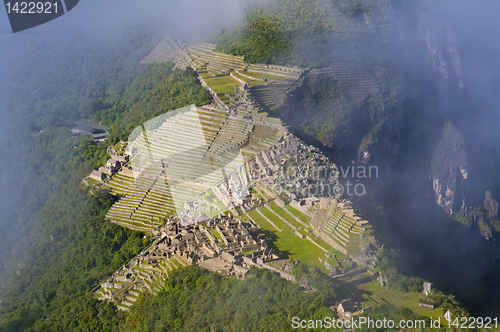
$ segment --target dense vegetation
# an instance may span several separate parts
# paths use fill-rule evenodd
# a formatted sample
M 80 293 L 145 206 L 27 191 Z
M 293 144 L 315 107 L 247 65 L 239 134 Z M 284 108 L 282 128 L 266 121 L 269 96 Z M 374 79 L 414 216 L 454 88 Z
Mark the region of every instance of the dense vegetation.
M 390 48 L 386 39 L 390 35 L 392 24 L 387 21 L 390 10 L 390 1 L 358 0 L 325 1 L 319 0 L 305 0 L 295 1 L 277 0 L 249 7 L 246 23 L 232 29 L 225 30 L 218 39 L 218 50 L 223 52 L 246 55 L 245 60 L 249 62 L 276 63 L 286 63 L 310 68 L 325 67 L 334 62 L 353 62 L 358 64 L 381 65 L 388 62 L 390 57 Z
M 398 105 L 402 92 L 402 77 L 397 71 L 390 71 L 387 78 L 381 83 L 381 90 L 378 95 L 367 98 L 361 103 L 352 101 L 343 95 L 334 77 L 323 75 L 316 78 L 306 77 L 302 85 L 290 92 L 284 106 L 274 111 L 274 114 L 281 117 L 299 133 L 316 140 L 334 149 L 337 155 L 349 155 L 353 158 L 361 158 L 361 152 L 374 149 L 383 135 L 391 131 L 391 127 L 400 112 Z
M 89 45 L 83 42 L 71 50 L 83 49 L 79 57 L 47 57 L 35 67 L 16 67 L 8 78 L 15 90 L 4 84 L 2 92 L 9 95 L 4 105 L 25 118 L 25 122 L 17 127 L 16 139 L 6 152 L 8 157 L 1 160 L 2 184 L 12 188 L 13 195 L 21 193 L 24 198 L 5 210 L 11 215 L 10 224 L 2 224 L 1 259 L 2 301 L 0 305 L 0 331 L 40 330 L 107 329 L 118 321 L 120 316 L 110 304 L 96 302 L 89 291 L 140 251 L 150 241 L 143 233 L 131 231 L 104 221 L 105 213 L 116 199 L 103 190 L 91 195 L 82 188 L 81 179 L 107 160 L 106 145 L 128 136 L 131 129 L 151 117 L 188 104 L 202 104 L 208 101 L 208 95 L 198 83 L 193 72 L 173 70 L 173 64 L 139 66 L 139 61 L 159 40 L 139 28 L 104 50 L 89 53 L 83 52 Z M 66 125 L 67 120 L 92 117 L 112 127 L 109 141 L 97 145 L 89 136 L 73 136 Z M 40 47 L 49 55 L 60 50 L 41 41 L 39 45 L 18 43 L 17 48 L 25 49 L 27 60 L 36 54 L 31 48 Z M 64 70 L 57 70 L 56 65 L 62 63 Z M 66 75 L 73 70 L 75 78 Z M 28 79 L 25 73 L 32 70 Z M 84 68 L 79 63 L 88 63 Z
M 224 31 L 217 39 L 217 50 L 224 52 L 244 55 L 247 62 L 277 63 L 296 65 L 306 68 L 325 68 L 334 63 L 348 63 L 370 67 L 381 67 L 392 68 L 382 83 L 381 91 L 377 95 L 366 98 L 363 103 L 353 101 L 341 91 L 334 77 L 306 78 L 301 86 L 288 94 L 288 98 L 285 105 L 276 111 L 274 115 L 281 117 L 303 138 L 311 142 L 322 143 L 334 149 L 336 156 L 351 154 L 350 158 L 363 159 L 366 151 L 374 151 L 384 135 L 392 135 L 398 115 L 403 83 L 401 75 L 394 65 L 393 56 L 391 52 L 395 26 L 392 21 L 390 1 L 352 0 L 328 1 L 292 1 L 277 0 L 249 7 L 246 20 L 243 24 Z M 390 152 L 379 150 L 381 154 Z
M 51 195 L 58 191 L 63 194 L 80 183 L 81 177 L 102 161 L 105 156 L 102 150 L 96 155 L 97 146 L 87 138 L 73 139 L 65 126 L 67 120 L 89 118 L 92 114 L 90 102 L 95 90 L 100 86 L 102 94 L 113 95 L 119 98 L 128 82 L 139 72 L 138 61 L 159 40 L 147 29 L 134 29 L 127 37 L 108 44 L 101 41 L 92 50 L 88 36 L 75 33 L 77 38 L 59 41 L 50 34 L 31 40 L 18 40 L 2 54 L 2 63 L 8 63 L 12 66 L 7 70 L 3 67 L 0 80 L 2 123 L 2 142 L 7 141 L 2 148 L 3 157 L 0 161 L 1 182 L 2 188 L 8 188 L 9 196 L 17 198 L 9 204 L 0 203 L 5 217 L 0 224 L 3 236 L 0 242 L 0 255 L 7 271 L 14 269 L 41 230 L 50 230 L 40 218 L 39 211 L 50 201 Z M 67 46 L 72 52 L 61 52 L 63 42 L 68 42 Z M 119 54 L 129 54 L 125 58 Z M 44 235 L 46 240 L 50 233 Z
M 96 145 L 89 137 L 84 136 L 73 138 L 67 128 L 53 126 L 32 136 L 31 140 L 25 142 L 25 150 L 32 151 L 30 163 L 33 170 L 30 183 L 30 194 L 24 203 L 29 214 L 21 214 L 18 223 L 29 235 L 20 239 L 23 244 L 31 243 L 21 252 L 22 258 L 15 257 L 16 266 L 8 265 L 3 277 L 10 281 L 2 296 L 2 305 L 0 317 L 0 329 L 10 331 L 19 331 L 38 324 L 40 319 L 45 319 L 51 322 L 62 320 L 68 324 L 75 319 L 69 313 L 71 308 L 95 307 L 99 305 L 89 299 L 81 303 L 81 298 L 93 287 L 141 250 L 148 240 L 143 238 L 143 234 L 127 230 L 104 221 L 105 212 L 114 201 L 112 196 L 103 191 L 91 196 L 79 188 L 82 176 L 106 160 L 105 148 Z
M 400 273 L 397 266 L 399 265 L 400 256 L 395 250 L 380 249 L 377 254 L 379 261 L 377 268 L 382 275 L 387 279 L 387 287 L 390 289 L 396 290 L 403 293 L 408 292 L 423 292 L 423 287 L 424 279 L 420 277 L 408 277 Z M 447 295 L 440 291 L 433 288 L 431 295 L 428 298 L 433 300 L 436 307 L 440 307 L 443 314 L 448 310 L 451 310 L 454 315 L 464 316 L 464 317 L 469 315 L 459 304 L 453 295 Z M 384 308 L 383 312 L 390 314 L 388 308 Z M 394 310 L 397 314 L 399 309 Z M 412 317 L 411 313 L 408 317 Z
M 327 316 L 331 317 L 332 313 L 323 305 L 324 295 L 317 292 L 303 293 L 299 285 L 288 282 L 272 272 L 259 269 L 251 269 L 251 276 L 242 281 L 230 278 L 225 278 L 217 274 L 210 273 L 199 267 L 187 267 L 176 271 L 167 279 L 165 290 L 159 293 L 156 297 L 146 295 L 141 301 L 134 305 L 122 329 L 126 331 L 164 331 L 168 330 L 185 331 L 284 331 L 291 330 L 291 319 L 296 316 L 302 319 L 321 319 Z
M 248 20 L 247 26 L 240 28 L 235 31 L 231 31 L 224 35 L 220 44 L 219 50 L 231 54 L 235 54 L 244 55 L 247 62 L 253 63 L 257 62 L 276 63 L 281 55 L 290 51 L 291 45 L 290 36 L 287 36 L 284 30 L 284 25 L 281 18 L 276 15 L 272 16 L 266 13 L 252 13 Z
M 94 103 L 99 106 L 94 115 L 94 121 L 102 124 L 111 126 L 112 139 L 117 138 L 126 140 L 131 131 L 138 125 L 168 111 L 191 104 L 202 105 L 209 102 L 209 93 L 199 85 L 195 72 L 189 68 L 183 71 L 173 69 L 174 63 L 168 64 L 148 64 L 144 70 L 130 85 L 126 90 L 121 99 L 110 107 L 110 103 L 105 100 L 98 100 Z

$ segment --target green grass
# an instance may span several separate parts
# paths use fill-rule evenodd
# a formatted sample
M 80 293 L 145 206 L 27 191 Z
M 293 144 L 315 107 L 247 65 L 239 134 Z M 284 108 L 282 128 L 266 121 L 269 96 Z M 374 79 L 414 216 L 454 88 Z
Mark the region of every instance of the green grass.
M 403 306 L 410 309 L 415 313 L 423 316 L 432 317 L 438 317 L 442 315 L 442 309 L 440 308 L 432 309 L 423 307 L 419 307 L 419 300 L 425 298 L 424 293 L 416 292 L 402 293 L 398 291 L 391 290 L 384 287 L 376 280 L 374 281 L 356 286 L 363 291 L 363 296 L 366 306 L 380 304 L 389 304 L 396 307 L 401 307 Z
M 239 74 L 233 72 L 233 75 L 238 78 L 248 83 L 254 80 L 251 79 L 246 77 L 245 77 Z
M 269 82 L 257 80 L 252 80 L 248 82 L 249 87 L 252 87 L 265 85 L 269 84 Z
M 242 215 L 238 217 L 242 222 L 247 222 L 249 219 L 247 215 L 245 214 L 246 215 Z
M 299 238 L 290 227 L 276 217 L 271 220 L 283 231 L 279 232 L 268 222 L 255 211 L 252 211 L 248 213 L 252 218 L 261 228 L 253 235 L 255 236 L 261 234 L 267 239 L 269 244 L 276 252 L 280 259 L 295 259 L 309 265 L 319 267 L 325 274 L 327 271 L 323 264 L 319 262 L 318 257 L 325 258 L 324 251 L 319 248 L 305 238 L 303 239 Z
M 256 187 L 252 188 L 252 192 L 255 192 L 258 197 L 262 199 L 264 201 L 272 200 L 275 197 L 273 197 L 268 194 L 263 190 L 259 188 L 254 188 Z
M 284 232 L 277 232 L 268 222 L 263 219 L 256 213 L 254 214 L 269 226 L 269 229 L 275 231 L 277 237 L 281 238 L 283 233 L 287 232 L 291 232 L 292 236 L 291 239 L 294 240 L 306 241 L 310 245 L 319 251 L 321 253 L 316 257 L 320 257 L 324 260 L 327 259 L 332 266 L 339 266 L 333 257 L 329 259 L 326 258 L 325 252 L 317 247 L 306 238 L 300 239 L 294 232 L 292 228 L 291 228 L 273 214 L 265 209 L 262 209 L 262 213 L 277 225 Z M 332 256 L 334 253 L 339 261 L 343 259 L 347 256 L 332 247 L 332 246 L 319 237 L 316 239 L 314 233 L 310 233 L 303 229 L 298 231 L 300 233 L 309 236 L 313 241 L 328 251 Z M 300 224 L 274 202 L 272 202 L 267 205 L 270 207 L 291 224 L 294 226 L 303 228 Z M 313 265 L 323 267 L 325 266 L 316 259 Z M 253 211 L 249 213 L 253 219 Z M 262 225 L 256 220 L 256 221 L 262 228 Z M 299 260 L 298 258 L 293 258 Z
M 266 78 L 269 80 L 279 79 L 282 80 L 294 80 L 291 78 L 289 79 L 283 76 L 273 75 L 272 73 L 266 74 L 268 73 L 262 73 L 247 71 L 244 72 L 244 74 L 255 78 Z M 265 72 L 265 69 L 261 69 L 264 70 Z
M 252 253 L 257 251 L 257 249 L 252 249 L 254 250 L 250 250 L 243 252 L 241 252 L 241 255 L 245 256 Z
M 309 222 L 311 218 L 306 215 L 298 210 L 294 208 L 290 205 L 287 205 L 286 207 L 290 213 L 296 217 L 300 220 L 307 224 L 309 224 Z
M 251 188 L 252 197 L 253 196 L 259 198 L 263 200 L 265 200 L 263 196 L 262 198 L 262 196 L 255 188 Z
M 259 185 L 262 189 L 263 188 L 275 196 L 278 196 L 279 195 L 278 192 L 277 192 L 268 186 L 259 181 Z
M 345 258 L 347 256 L 341 252 L 337 250 L 325 241 L 320 237 L 318 237 L 316 238 L 314 233 L 312 233 L 309 235 L 311 239 L 312 239 L 318 244 L 327 250 L 332 254 L 335 254 L 338 260 L 341 260 Z M 336 266 L 337 264 L 333 258 L 332 258 L 335 263 Z
M 171 258 L 171 260 L 170 258 L 171 262 L 173 262 L 177 269 L 178 268 L 182 266 L 184 265 L 182 264 L 175 258 Z
M 223 242 L 222 236 L 221 236 L 217 230 L 218 229 L 210 229 L 209 231 L 219 242 Z
M 200 76 L 205 79 L 210 78 L 211 78 L 215 77 L 207 72 L 203 72 L 205 73 L 200 73 Z
M 288 229 L 293 230 L 293 228 L 292 228 L 285 223 L 274 215 L 272 212 L 265 208 L 262 208 L 260 212 L 266 217 L 274 223 L 281 229 L 287 228 Z
M 268 207 L 272 209 L 275 212 L 294 226 L 298 228 L 305 228 L 300 224 L 298 223 L 296 219 L 295 219 L 291 216 L 285 211 L 280 207 L 273 201 L 273 202 L 268 203 Z M 328 251 L 328 248 L 324 248 L 327 249 Z
M 206 78 L 205 80 L 208 85 L 213 89 L 215 93 L 220 94 L 224 94 L 232 95 L 236 92 L 234 92 L 234 87 L 238 88 L 238 87 L 240 83 L 231 77 L 229 76 L 220 76 L 222 77 L 218 77 Z

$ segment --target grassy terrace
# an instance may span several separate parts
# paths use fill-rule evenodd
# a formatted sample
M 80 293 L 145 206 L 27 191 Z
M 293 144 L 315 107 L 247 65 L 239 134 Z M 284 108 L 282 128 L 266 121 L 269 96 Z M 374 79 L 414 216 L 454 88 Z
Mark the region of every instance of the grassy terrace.
M 223 94 L 234 95 L 235 92 L 234 87 L 238 88 L 239 84 L 239 82 L 231 77 L 229 76 L 223 76 L 219 77 L 211 77 L 205 78 L 206 83 L 213 89 L 215 93 L 219 94 Z
M 263 125 L 259 124 L 256 124 L 250 136 L 249 143 L 250 146 L 258 146 L 258 142 L 260 142 L 267 138 L 269 138 L 273 137 L 278 134 L 278 129 Z
M 318 257 L 324 257 L 324 252 L 306 239 L 302 239 L 295 235 L 293 230 L 284 223 L 278 220 L 273 220 L 277 226 L 284 230 L 279 232 L 255 211 L 252 211 L 248 213 L 256 223 L 261 227 L 255 235 L 262 234 L 265 238 L 269 240 L 270 245 L 282 259 L 295 259 L 310 265 L 319 267 L 326 272 L 324 265 L 319 262 Z
M 260 79 L 265 78 L 269 80 L 279 79 L 284 80 L 286 80 L 287 79 L 281 76 L 271 74 L 273 73 L 266 74 L 268 73 L 262 73 L 256 72 L 244 71 L 243 74 L 254 78 Z M 265 70 L 264 68 L 263 70 Z
M 320 267 L 323 272 L 328 273 L 324 265 L 318 258 L 325 259 L 325 252 L 318 247 L 306 238 L 300 238 L 295 234 L 293 229 L 266 209 L 262 209 L 261 213 L 273 221 L 273 223 L 283 231 L 279 232 L 255 210 L 247 213 L 261 228 L 253 235 L 256 236 L 260 234 L 269 239 L 270 246 L 277 252 L 281 259 L 295 259 L 312 266 Z M 325 243 L 321 243 L 315 242 L 322 246 L 331 253 L 336 254 L 339 259 L 346 257 Z M 334 259 L 327 259 L 332 266 L 339 266 Z M 310 237 L 313 233 L 308 233 Z
M 259 80 L 250 80 L 248 83 L 249 87 L 254 87 L 261 86 L 269 84 L 269 82 L 267 82 Z
M 235 72 L 231 73 L 236 77 L 248 83 L 253 81 L 253 79 L 249 78 Z
M 271 107 L 284 101 L 286 97 L 286 89 L 290 86 L 287 84 L 272 84 L 266 85 L 257 86 L 252 89 L 252 93 L 256 98 L 262 106 L 267 106 Z
M 262 229 L 261 233 L 266 236 L 273 235 L 270 238 L 275 249 L 286 254 L 279 254 L 281 258 L 285 259 L 287 258 L 299 260 L 308 264 L 320 267 L 326 272 L 324 268 L 324 263 L 319 262 L 318 257 L 329 262 L 333 266 L 339 266 L 334 258 L 326 258 L 323 251 L 306 238 L 302 239 L 295 234 L 294 230 L 268 209 L 264 208 L 260 211 L 264 216 L 270 219 L 278 228 L 282 229 L 282 232 L 278 232 L 271 224 L 255 211 L 248 212 L 250 216 Z M 309 236 L 313 241 L 330 252 L 331 254 L 335 254 L 338 260 L 343 260 L 346 256 L 332 247 L 320 237 L 316 237 L 314 233 L 310 233 L 299 222 L 274 202 L 271 202 L 266 205 L 296 228 L 300 228 L 299 233 Z M 309 217 L 306 216 L 294 209 L 297 214 L 299 213 L 304 217 L 303 220 L 308 224 Z M 342 263 L 342 267 L 346 268 L 351 264 Z M 246 214 L 241 219 L 247 220 Z M 288 206 L 289 210 L 292 207 Z
M 210 234 L 214 236 L 218 241 L 219 242 L 223 242 L 223 241 L 222 237 L 218 231 L 214 228 L 209 230 Z
M 274 198 L 268 194 L 264 191 L 259 188 L 254 187 L 253 189 L 252 187 L 252 192 L 256 197 L 261 198 L 265 202 L 272 199 Z
M 300 220 L 307 224 L 309 224 L 309 222 L 311 218 L 306 215 L 298 210 L 294 208 L 290 205 L 287 205 L 286 207 L 289 212 Z
M 277 192 L 268 186 L 264 184 L 260 181 L 259 181 L 257 185 L 257 187 L 261 187 L 259 189 L 265 193 L 269 193 L 275 196 L 275 197 L 279 195 L 278 192 Z
M 127 285 L 123 290 L 117 291 L 118 299 L 115 303 L 120 310 L 129 310 L 129 308 L 140 296 L 141 290 L 132 288 L 133 284 L 136 283 L 140 285 L 146 286 L 146 289 L 156 295 L 164 286 L 165 280 L 171 271 L 185 264 L 183 264 L 174 258 L 162 260 L 157 266 L 153 266 L 146 264 L 139 264 L 134 267 L 137 273 L 135 277 L 124 282 L 121 282 L 114 280 L 113 283 Z M 95 294 L 97 298 L 102 295 L 102 291 L 98 290 Z
M 367 306 L 379 304 L 388 304 L 397 307 L 405 307 L 410 309 L 415 313 L 423 316 L 432 317 L 438 317 L 442 315 L 442 309 L 440 308 L 432 309 L 423 307 L 419 307 L 419 300 L 425 298 L 425 295 L 419 292 L 414 292 L 402 293 L 398 291 L 388 289 L 384 287 L 376 280 L 364 284 L 358 285 L 358 288 L 363 291 L 364 305 L 362 306 Z
M 249 222 L 249 219 L 247 215 L 245 214 L 246 215 L 241 215 L 237 218 L 239 219 L 243 222 Z
M 239 253 L 244 256 L 245 256 L 257 251 L 257 249 L 255 249 L 253 250 L 246 251 Z
M 268 203 L 268 207 L 270 208 L 280 216 L 291 224 L 297 228 L 305 228 L 299 223 L 298 223 L 296 219 L 295 219 L 282 208 L 280 207 L 273 201 L 273 202 Z M 273 216 L 274 219 L 277 216 Z M 323 248 L 327 249 L 327 246 Z

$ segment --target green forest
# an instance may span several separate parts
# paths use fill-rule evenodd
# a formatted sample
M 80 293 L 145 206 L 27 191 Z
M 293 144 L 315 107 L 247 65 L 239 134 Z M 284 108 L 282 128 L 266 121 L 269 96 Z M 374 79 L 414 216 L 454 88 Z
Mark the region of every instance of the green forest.
M 10 95 L 5 106 L 14 109 L 24 120 L 17 133 L 12 157 L 1 159 L 2 175 L 19 174 L 4 181 L 12 181 L 13 195 L 17 190 L 23 197 L 18 206 L 12 206 L 12 217 L 17 219 L 15 223 L 4 226 L 6 238 L 0 250 L 1 258 L 2 301 L 0 305 L 0 331 L 44 330 L 74 330 L 80 323 L 88 330 L 105 329 L 118 321 L 120 315 L 112 305 L 95 301 L 90 291 L 148 244 L 150 239 L 141 232 L 134 232 L 104 221 L 104 215 L 116 199 L 103 190 L 91 195 L 82 186 L 82 178 L 107 161 L 106 147 L 109 143 L 125 139 L 133 128 L 146 120 L 168 111 L 190 104 L 202 105 L 208 102 L 208 94 L 198 83 L 193 70 L 173 70 L 173 64 L 139 65 L 140 61 L 160 39 L 154 32 L 144 29 L 130 29 L 127 36 L 113 45 L 99 51 L 84 52 L 88 44 L 74 45 L 82 51 L 77 60 L 67 57 L 64 70 L 54 70 L 56 57 L 47 57 L 40 70 L 19 67 L 9 78 L 12 83 L 23 81 L 19 89 L 6 88 L 1 91 Z M 86 118 L 111 126 L 109 140 L 98 144 L 89 136 L 73 136 L 66 125 L 67 120 Z M 48 54 L 59 51 L 41 41 L 39 45 L 19 44 L 15 47 L 26 48 L 27 59 L 36 55 L 29 50 L 42 46 Z M 95 76 L 92 80 L 75 80 L 67 73 L 73 71 L 76 77 Z M 33 70 L 34 74 L 28 80 L 21 70 Z M 18 172 L 19 163 L 24 163 L 24 172 Z M 83 70 L 79 63 L 89 63 Z
M 319 292 L 304 293 L 298 284 L 290 283 L 272 272 L 259 269 L 252 269 L 250 277 L 243 280 L 223 277 L 214 273 L 210 273 L 199 267 L 187 267 L 174 272 L 168 279 L 164 290 L 155 297 L 149 296 L 142 298 L 141 302 L 134 306 L 122 327 L 124 331 L 157 331 L 172 330 L 195 331 L 284 331 L 291 330 L 291 320 L 295 315 L 304 319 L 321 319 L 326 316 L 331 316 L 331 312 L 324 306 L 325 296 Z
M 333 62 L 352 62 L 358 64 L 384 66 L 391 62 L 390 43 L 386 40 L 391 33 L 392 24 L 383 21 L 391 9 L 391 1 L 362 0 L 345 0 L 337 1 L 305 0 L 295 1 L 277 0 L 250 6 L 247 13 L 246 22 L 234 28 L 225 29 L 217 38 L 217 50 L 228 53 L 245 55 L 245 61 L 254 62 L 295 65 L 306 68 L 317 68 L 326 67 Z
M 337 157 L 341 155 L 354 159 L 362 156 L 364 152 L 377 149 L 380 137 L 393 131 L 392 124 L 397 121 L 404 83 L 402 75 L 394 66 L 394 56 L 392 52 L 395 34 L 394 25 L 389 14 L 392 9 L 390 1 L 359 1 L 353 0 L 331 1 L 291 1 L 278 0 L 249 7 L 245 22 L 235 27 L 226 29 L 216 39 L 218 51 L 245 56 L 245 61 L 254 62 L 294 65 L 305 68 L 327 68 L 335 63 L 343 63 L 371 69 L 376 68 L 391 68 L 381 82 L 380 93 L 376 96 L 367 96 L 361 101 L 352 99 L 339 87 L 337 79 L 330 74 L 317 77 L 305 75 L 304 82 L 288 93 L 286 104 L 273 110 L 272 115 L 280 117 L 307 141 L 323 144 L 332 149 Z

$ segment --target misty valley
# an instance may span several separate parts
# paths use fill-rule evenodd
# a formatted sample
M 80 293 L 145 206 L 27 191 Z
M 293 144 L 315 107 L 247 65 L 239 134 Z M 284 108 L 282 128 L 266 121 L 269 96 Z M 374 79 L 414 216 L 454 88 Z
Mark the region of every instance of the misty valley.
M 498 213 L 500 194 L 500 102 L 499 27 L 496 3 L 438 0 L 301 0 L 160 2 L 110 1 L 105 3 L 89 0 L 57 19 L 25 31 L 11 33 L 7 20 L 0 20 L 0 152 L 0 331 L 276 331 L 301 330 L 396 331 L 459 330 L 466 325 L 473 331 L 497 330 L 500 310 L 500 221 Z

